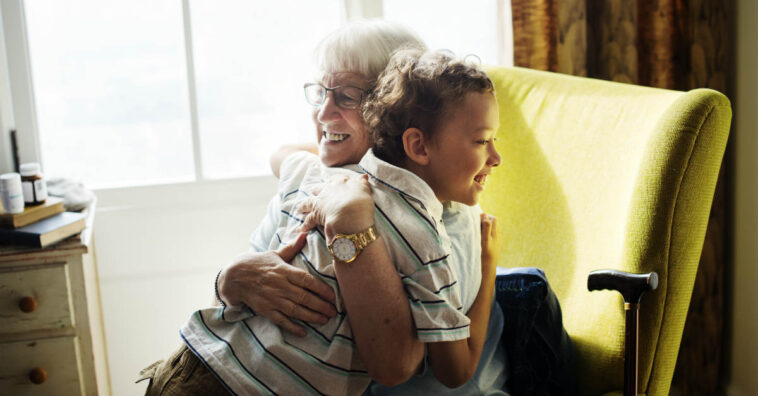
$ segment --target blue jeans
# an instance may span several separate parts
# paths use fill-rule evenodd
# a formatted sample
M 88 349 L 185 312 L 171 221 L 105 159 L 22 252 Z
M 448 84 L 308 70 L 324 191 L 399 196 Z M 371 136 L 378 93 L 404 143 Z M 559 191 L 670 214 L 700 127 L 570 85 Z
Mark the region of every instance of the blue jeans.
M 506 383 L 506 389 L 512 396 L 533 395 L 573 395 L 577 393 L 574 377 L 574 368 L 573 351 L 570 339 L 563 327 L 561 309 L 557 298 L 551 288 L 543 271 L 537 268 L 514 268 L 506 270 L 499 269 L 495 284 L 496 299 L 504 314 L 504 324 L 502 339 L 508 361 L 509 374 Z

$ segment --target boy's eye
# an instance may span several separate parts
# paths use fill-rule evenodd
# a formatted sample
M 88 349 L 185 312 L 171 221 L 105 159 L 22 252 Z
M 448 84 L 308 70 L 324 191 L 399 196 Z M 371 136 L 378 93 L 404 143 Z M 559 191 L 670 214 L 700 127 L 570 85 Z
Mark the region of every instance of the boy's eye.
M 494 142 L 498 140 L 497 138 L 493 138 L 491 139 L 487 139 L 477 140 L 476 143 L 484 146 L 489 144 L 490 142 Z

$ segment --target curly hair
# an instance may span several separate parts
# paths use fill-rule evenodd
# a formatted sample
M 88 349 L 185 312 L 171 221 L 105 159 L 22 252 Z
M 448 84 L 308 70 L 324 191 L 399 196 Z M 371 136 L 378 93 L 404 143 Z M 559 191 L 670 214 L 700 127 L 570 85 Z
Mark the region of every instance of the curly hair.
M 434 135 L 452 105 L 460 104 L 467 93 L 474 92 L 482 93 L 494 91 L 493 83 L 482 69 L 476 65 L 455 58 L 451 53 L 439 51 L 427 52 L 411 49 L 395 52 L 384 72 L 380 75 L 375 87 L 364 101 L 362 108 L 363 117 L 372 140 L 372 150 L 377 157 L 394 165 L 402 167 L 406 156 L 402 139 L 403 133 L 409 128 L 417 128 L 423 132 L 425 138 L 434 139 Z

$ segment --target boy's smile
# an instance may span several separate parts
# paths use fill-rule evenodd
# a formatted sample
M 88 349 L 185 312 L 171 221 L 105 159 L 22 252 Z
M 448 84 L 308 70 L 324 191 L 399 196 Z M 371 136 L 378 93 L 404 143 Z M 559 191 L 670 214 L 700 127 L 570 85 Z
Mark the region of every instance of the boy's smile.
M 485 172 L 484 174 L 480 174 L 474 177 L 474 179 L 477 183 L 483 187 L 484 187 L 486 181 L 487 175 Z

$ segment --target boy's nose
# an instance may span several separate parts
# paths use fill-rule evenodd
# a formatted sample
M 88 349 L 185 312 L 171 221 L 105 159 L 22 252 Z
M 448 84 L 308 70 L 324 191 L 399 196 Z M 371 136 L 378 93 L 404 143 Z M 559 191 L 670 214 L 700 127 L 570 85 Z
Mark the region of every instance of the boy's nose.
M 490 167 L 496 167 L 500 165 L 502 159 L 495 147 L 494 142 L 489 145 L 488 152 L 489 155 L 487 163 Z

